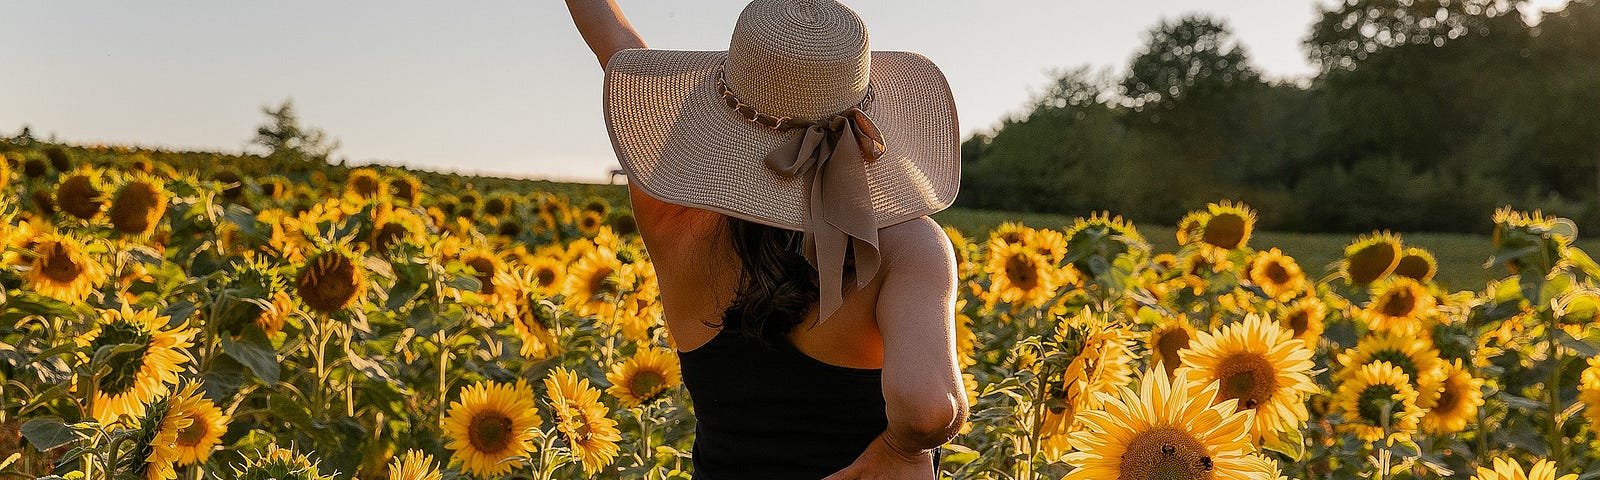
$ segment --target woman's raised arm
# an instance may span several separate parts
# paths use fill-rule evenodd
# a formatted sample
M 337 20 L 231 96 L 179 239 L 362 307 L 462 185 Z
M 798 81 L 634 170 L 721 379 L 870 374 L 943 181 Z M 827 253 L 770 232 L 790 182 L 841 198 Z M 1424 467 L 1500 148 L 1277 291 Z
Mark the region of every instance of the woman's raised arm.
M 645 48 L 646 44 L 625 18 L 614 0 L 566 0 L 569 11 L 579 32 L 596 56 L 603 69 L 613 54 L 621 50 L 632 48 Z

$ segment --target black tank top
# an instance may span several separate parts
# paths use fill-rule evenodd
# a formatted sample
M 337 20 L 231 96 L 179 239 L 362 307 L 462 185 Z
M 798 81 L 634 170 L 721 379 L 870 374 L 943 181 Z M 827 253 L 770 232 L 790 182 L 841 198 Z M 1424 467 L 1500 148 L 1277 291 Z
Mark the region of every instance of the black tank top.
M 785 340 L 770 346 L 725 328 L 702 347 L 679 353 L 684 384 L 690 394 L 697 423 L 693 454 L 694 476 L 697 480 L 788 479 L 818 480 L 851 464 L 888 425 L 881 387 L 881 369 L 858 369 L 829 364 L 808 356 Z

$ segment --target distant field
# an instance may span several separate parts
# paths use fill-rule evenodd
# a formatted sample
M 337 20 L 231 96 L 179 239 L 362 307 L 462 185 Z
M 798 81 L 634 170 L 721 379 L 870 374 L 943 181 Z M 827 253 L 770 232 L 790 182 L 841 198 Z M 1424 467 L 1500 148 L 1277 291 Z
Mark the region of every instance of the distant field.
M 1493 248 L 1490 238 L 1484 235 L 1437 233 L 1413 233 L 1398 232 L 1408 244 L 1426 248 L 1434 254 L 1439 262 L 1438 282 L 1452 290 L 1481 290 L 1489 280 L 1509 275 L 1503 266 L 1485 270 L 1482 265 L 1491 256 Z M 1319 278 L 1329 271 L 1326 267 L 1341 258 L 1344 247 L 1356 238 L 1358 234 L 1316 234 L 1265 232 L 1257 231 L 1249 242 L 1250 246 L 1257 249 L 1277 247 L 1295 258 L 1311 278 Z M 1027 213 L 950 208 L 932 216 L 941 224 L 955 227 L 970 238 L 977 238 L 1005 221 L 1016 221 L 1032 227 L 1061 229 L 1071 224 L 1075 217 L 1055 214 Z M 622 185 L 600 185 L 546 182 L 540 181 L 537 186 L 558 193 L 564 193 L 575 200 L 591 197 L 601 197 L 615 205 L 627 205 L 627 188 Z M 1136 227 L 1157 252 L 1171 252 L 1177 249 L 1174 226 L 1138 223 Z M 1600 252 L 1600 238 L 1579 240 L 1578 245 L 1588 252 Z

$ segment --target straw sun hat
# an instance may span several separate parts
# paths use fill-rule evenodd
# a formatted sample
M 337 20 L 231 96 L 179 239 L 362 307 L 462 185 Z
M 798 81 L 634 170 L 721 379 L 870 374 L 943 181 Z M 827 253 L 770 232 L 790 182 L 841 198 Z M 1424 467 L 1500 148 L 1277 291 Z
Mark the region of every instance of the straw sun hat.
M 856 289 L 873 279 L 879 264 L 877 229 L 942 210 L 954 200 L 959 184 L 958 134 L 954 102 L 946 79 L 934 64 L 914 52 L 870 51 L 865 24 L 855 12 L 833 0 L 754 0 L 740 13 L 728 51 L 625 50 L 614 55 L 606 68 L 604 112 L 612 143 L 630 182 L 660 201 L 710 210 L 749 221 L 805 232 L 805 257 L 818 269 L 821 291 L 819 318 L 826 319 L 840 304 L 847 245 L 854 250 Z

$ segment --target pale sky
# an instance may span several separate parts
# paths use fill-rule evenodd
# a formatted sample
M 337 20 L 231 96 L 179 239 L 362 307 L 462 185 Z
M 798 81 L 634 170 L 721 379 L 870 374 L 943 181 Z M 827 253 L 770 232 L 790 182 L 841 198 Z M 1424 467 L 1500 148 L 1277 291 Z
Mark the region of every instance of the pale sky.
M 304 122 L 342 140 L 340 155 L 355 163 L 381 163 L 522 177 L 601 181 L 616 164 L 599 111 L 602 71 L 575 30 L 561 0 L 477 0 L 468 2 L 279 0 L 268 2 L 147 0 L 8 1 L 0 25 L 0 134 L 12 135 L 29 123 L 36 135 L 80 143 L 132 144 L 236 152 L 244 149 L 263 118 L 259 108 L 292 97 Z M 964 135 L 989 129 L 1020 109 L 1047 81 L 1051 70 L 1086 65 L 1111 69 L 1119 76 L 1153 24 L 1194 11 L 1225 17 L 1259 69 L 1272 79 L 1306 78 L 1313 72 L 1299 46 L 1315 16 L 1317 0 L 846 0 L 867 22 L 874 50 L 916 50 L 938 63 L 952 84 Z M 653 49 L 724 50 L 744 0 L 618 0 L 627 15 Z M 1566 0 L 1534 0 L 1535 6 L 1551 8 Z

